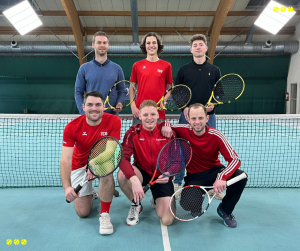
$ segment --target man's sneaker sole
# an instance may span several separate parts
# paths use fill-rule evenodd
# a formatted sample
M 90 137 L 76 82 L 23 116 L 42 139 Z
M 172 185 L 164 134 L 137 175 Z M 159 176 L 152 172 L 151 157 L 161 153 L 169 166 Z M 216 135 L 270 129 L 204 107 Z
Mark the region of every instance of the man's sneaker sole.
M 102 235 L 109 235 L 113 233 L 113 229 L 106 229 L 108 230 L 104 229 L 100 229 L 99 233 Z

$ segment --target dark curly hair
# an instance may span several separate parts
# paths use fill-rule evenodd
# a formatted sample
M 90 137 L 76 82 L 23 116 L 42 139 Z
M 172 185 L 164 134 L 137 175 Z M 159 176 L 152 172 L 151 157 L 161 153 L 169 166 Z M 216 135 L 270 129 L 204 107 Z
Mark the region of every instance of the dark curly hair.
M 142 40 L 140 46 L 140 50 L 141 48 L 142 53 L 146 55 L 147 53 L 146 48 L 145 44 L 146 46 L 146 38 L 152 36 L 156 38 L 157 39 L 158 49 L 157 54 L 159 54 L 163 52 L 163 50 L 164 46 L 160 37 L 157 33 L 153 32 L 150 32 L 144 36 Z
M 202 40 L 205 44 L 207 47 L 207 40 L 205 36 L 206 35 L 201 34 L 198 34 L 194 35 L 191 37 L 189 43 L 190 41 L 190 46 L 192 47 L 193 42 L 197 40 Z

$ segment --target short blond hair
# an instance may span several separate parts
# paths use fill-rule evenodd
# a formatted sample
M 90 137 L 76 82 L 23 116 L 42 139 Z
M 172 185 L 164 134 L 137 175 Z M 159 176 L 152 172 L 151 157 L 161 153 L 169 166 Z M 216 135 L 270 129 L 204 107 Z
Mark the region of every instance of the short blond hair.
M 155 101 L 151 100 L 144 100 L 141 104 L 139 109 L 141 110 L 143 108 L 147 106 L 151 106 L 156 108 L 157 110 L 157 105 Z
M 196 109 L 201 107 L 204 111 L 205 112 L 205 116 L 207 116 L 207 110 L 205 106 L 203 104 L 199 103 L 195 103 L 195 104 L 190 105 L 188 109 L 188 117 L 190 117 L 190 111 L 192 108 Z

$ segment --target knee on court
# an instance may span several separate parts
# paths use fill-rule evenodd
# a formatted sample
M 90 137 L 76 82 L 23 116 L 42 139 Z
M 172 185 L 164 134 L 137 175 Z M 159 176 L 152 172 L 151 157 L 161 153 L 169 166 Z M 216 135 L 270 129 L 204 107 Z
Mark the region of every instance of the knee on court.
M 162 225 L 167 226 L 171 225 L 173 223 L 174 219 L 175 218 L 166 217 L 162 217 L 161 219 L 160 217 L 161 223 Z
M 160 218 L 162 224 L 166 226 L 168 226 L 172 224 L 174 220 L 174 217 L 167 213 L 163 211 L 159 212 L 160 211 L 156 211 L 157 216 Z
M 86 197 L 78 198 L 74 201 L 74 206 L 76 214 L 81 218 L 85 218 L 88 217 L 91 211 L 92 207 L 92 200 L 90 196 L 84 196 Z
M 81 218 L 87 218 L 89 216 L 91 209 L 75 209 L 76 214 Z

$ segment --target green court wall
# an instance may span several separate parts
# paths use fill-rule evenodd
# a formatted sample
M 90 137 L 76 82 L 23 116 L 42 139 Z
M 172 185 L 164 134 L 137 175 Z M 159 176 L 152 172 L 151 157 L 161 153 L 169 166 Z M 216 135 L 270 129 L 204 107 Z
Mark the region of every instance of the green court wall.
M 77 72 L 79 68 L 78 58 L 73 57 L 1 57 L 0 64 L 0 113 L 23 113 L 26 108 L 28 113 L 37 114 L 77 114 L 78 112 L 74 98 L 74 86 Z M 246 85 L 245 91 L 239 100 L 229 105 L 220 105 L 217 109 L 217 114 L 280 114 L 285 113 L 285 97 L 287 82 L 287 78 L 290 56 L 281 56 L 279 57 L 220 57 L 215 59 L 214 64 L 220 68 L 222 75 L 230 73 L 236 73 L 240 75 L 244 78 Z M 120 65 L 124 72 L 126 79 L 129 79 L 132 67 L 135 62 L 142 59 L 141 57 L 110 57 L 110 59 Z M 173 72 L 173 78 L 175 79 L 178 69 L 182 65 L 190 62 L 191 57 L 161 57 L 172 64 Z M 130 113 L 130 108 L 124 109 L 122 113 Z

